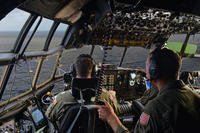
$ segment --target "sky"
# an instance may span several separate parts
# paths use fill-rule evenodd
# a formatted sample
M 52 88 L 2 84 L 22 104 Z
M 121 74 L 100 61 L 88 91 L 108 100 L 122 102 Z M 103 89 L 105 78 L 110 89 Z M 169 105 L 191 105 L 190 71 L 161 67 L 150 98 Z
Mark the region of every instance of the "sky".
M 8 14 L 7 15 L 7 16 L 3 18 L 0 22 L 0 32 L 3 31 L 17 31 L 21 30 L 21 29 L 23 26 L 25 22 L 26 21 L 30 14 L 26 12 L 16 8 L 17 9 L 15 9 Z M 43 31 L 48 31 L 51 26 L 51 23 L 52 25 L 53 21 L 47 19 L 43 19 L 44 21 L 43 20 L 38 29 L 38 30 Z M 62 25 L 61 27 L 60 25 L 59 30 L 65 29 L 65 27 L 64 29 Z

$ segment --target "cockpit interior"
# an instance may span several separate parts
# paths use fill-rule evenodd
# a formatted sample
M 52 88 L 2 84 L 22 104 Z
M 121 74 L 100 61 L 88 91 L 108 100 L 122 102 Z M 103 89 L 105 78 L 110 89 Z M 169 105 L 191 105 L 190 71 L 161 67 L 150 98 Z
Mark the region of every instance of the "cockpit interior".
M 70 73 L 70 67 L 78 55 L 84 53 L 91 55 L 94 59 L 96 64 L 94 85 L 90 84 L 96 90 L 94 95 L 97 100 L 103 88 L 109 91 L 114 91 L 120 111 L 118 115 L 121 122 L 131 130 L 135 125 L 144 106 L 141 99 L 144 95 L 148 95 L 153 88 L 149 83 L 146 77 L 145 69 L 145 62 L 148 52 L 157 47 L 167 47 L 172 49 L 178 53 L 182 57 L 183 63 L 180 78 L 195 91 L 200 94 L 200 74 L 199 51 L 200 13 L 200 2 L 194 0 L 186 1 L 172 0 L 162 1 L 154 0 L 150 1 L 146 0 L 14 0 L 0 0 L 0 25 L 4 26 L 8 23 L 17 23 L 18 18 L 21 26 L 17 25 L 18 31 L 12 32 L 5 32 L 0 28 L 0 115 L 0 132 L 5 133 L 20 132 L 18 133 L 49 132 L 63 132 L 72 133 L 77 126 L 76 122 L 80 107 L 74 107 L 76 114 L 68 125 L 69 129 L 60 130 L 49 122 L 45 114 L 49 105 L 53 103 L 54 97 L 61 92 L 65 91 L 70 87 L 82 85 L 87 82 L 73 80 L 73 78 Z M 93 126 L 98 126 L 90 117 L 95 118 L 99 116 L 89 114 L 90 118 L 84 118 L 92 124 L 84 129 L 80 128 L 79 132 L 83 132 L 94 133 Z M 96 110 L 96 105 L 102 103 L 100 102 L 90 104 L 81 106 L 87 110 Z M 13 11 L 22 13 L 15 18 Z M 113 132 L 107 129 L 106 133 Z M 7 17 L 16 19 L 12 21 Z M 157 96 L 152 94 L 151 98 Z M 22 18 L 25 18 L 22 23 Z

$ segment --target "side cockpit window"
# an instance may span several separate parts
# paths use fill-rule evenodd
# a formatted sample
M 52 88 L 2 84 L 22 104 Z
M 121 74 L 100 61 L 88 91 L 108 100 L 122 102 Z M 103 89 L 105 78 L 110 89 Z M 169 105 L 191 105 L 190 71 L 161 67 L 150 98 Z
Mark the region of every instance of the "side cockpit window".
M 23 11 L 19 9 L 14 9 L 4 18 L 0 22 L 0 68 L 1 80 L 0 89 L 0 93 L 3 97 L 0 97 L 1 101 L 9 100 L 16 96 L 20 96 L 20 94 L 24 94 L 28 93 L 32 89 L 38 89 L 41 84 L 48 83 L 52 82 L 55 78 L 56 68 L 59 63 L 59 59 L 62 55 L 63 48 L 61 45 L 63 39 L 66 31 L 68 29 L 68 25 L 63 23 L 56 22 L 52 20 Z
M 16 8 L 4 17 L 0 22 L 0 53 L 4 54 L 0 57 L 3 58 L 4 55 L 5 59 L 7 57 L 6 52 L 11 52 L 13 49 L 18 36 L 23 26 L 30 15 L 30 13 L 26 12 Z M 20 63 L 20 65 L 14 67 L 14 68 L 9 79 L 7 84 L 2 98 L 1 101 L 7 100 L 27 90 L 24 88 L 30 88 L 30 85 L 26 83 L 31 81 L 29 80 L 31 79 L 24 78 L 28 76 L 25 73 L 22 77 L 22 73 L 24 73 L 24 71 L 19 71 L 20 68 L 18 67 L 21 65 L 26 65 Z M 0 65 L 0 81 L 2 81 L 5 77 L 3 76 L 8 66 L 7 65 L 3 66 L 4 65 Z M 17 91 L 19 93 L 14 93 Z
M 69 26 L 66 24 L 60 23 L 57 28 L 52 38 L 52 41 L 50 42 L 49 49 L 54 48 L 58 46 L 62 43 L 62 39 L 64 38 L 65 33 Z
M 44 45 L 48 35 L 48 33 L 53 23 L 53 21 L 45 18 L 42 18 L 41 22 L 35 33 L 30 42 L 27 48 L 26 49 L 27 52 L 34 51 L 44 50 L 43 49 Z M 40 17 L 37 18 L 37 19 L 30 30 L 26 38 L 25 42 L 26 42 L 32 33 L 37 24 L 40 19 Z
M 5 17 L 0 21 L 0 52 L 8 52 L 12 50 L 14 46 L 16 39 L 19 33 L 26 21 L 30 14 L 17 8 L 12 11 Z

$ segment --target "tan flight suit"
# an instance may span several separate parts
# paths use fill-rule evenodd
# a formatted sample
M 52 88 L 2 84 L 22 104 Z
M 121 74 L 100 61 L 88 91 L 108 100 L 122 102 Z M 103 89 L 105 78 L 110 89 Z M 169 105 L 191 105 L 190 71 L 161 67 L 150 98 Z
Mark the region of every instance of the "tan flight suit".
M 63 92 L 62 92 L 55 96 L 55 100 L 54 101 L 48 108 L 45 114 L 46 114 L 47 118 L 49 118 L 50 121 L 54 123 L 55 121 L 59 121 L 59 123 L 62 117 L 64 112 L 66 112 L 66 111 L 69 107 L 74 105 L 77 104 L 77 100 L 72 96 L 71 91 L 72 90 L 68 90 Z M 102 90 L 102 94 L 101 92 L 100 99 L 104 100 L 102 99 L 104 99 L 110 103 L 111 105 L 115 110 L 115 112 L 118 112 L 118 106 L 116 98 L 114 101 L 110 99 L 110 96 L 107 90 L 103 89 Z
M 195 133 L 200 132 L 200 96 L 189 88 L 181 81 L 175 81 L 167 85 L 161 90 L 156 98 L 152 100 L 145 106 L 144 111 L 140 117 L 134 131 L 136 133 Z M 123 127 L 119 127 L 117 133 L 128 133 L 127 129 Z

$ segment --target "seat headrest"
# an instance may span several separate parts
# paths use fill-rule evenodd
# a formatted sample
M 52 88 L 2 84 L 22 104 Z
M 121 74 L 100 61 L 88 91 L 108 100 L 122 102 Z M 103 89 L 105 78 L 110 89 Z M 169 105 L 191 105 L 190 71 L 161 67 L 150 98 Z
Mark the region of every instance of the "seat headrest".
M 73 78 L 72 83 L 72 94 L 75 98 L 79 100 L 80 98 L 80 91 L 82 91 L 83 99 L 87 102 L 89 102 L 92 96 L 93 97 L 94 97 L 96 93 L 97 84 L 98 80 L 97 78 Z

